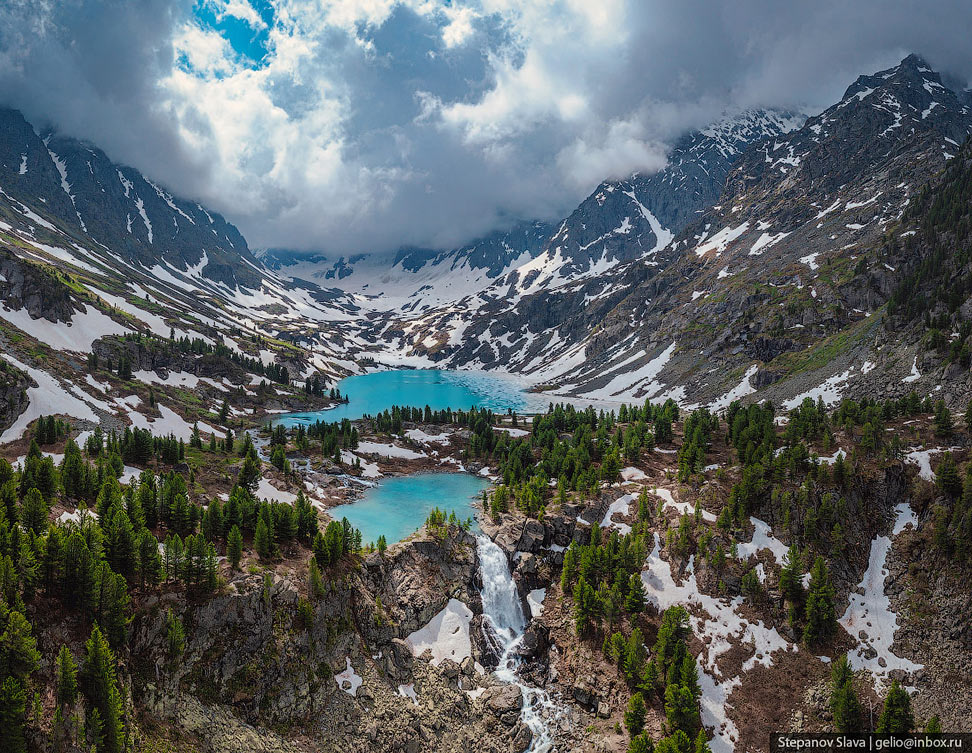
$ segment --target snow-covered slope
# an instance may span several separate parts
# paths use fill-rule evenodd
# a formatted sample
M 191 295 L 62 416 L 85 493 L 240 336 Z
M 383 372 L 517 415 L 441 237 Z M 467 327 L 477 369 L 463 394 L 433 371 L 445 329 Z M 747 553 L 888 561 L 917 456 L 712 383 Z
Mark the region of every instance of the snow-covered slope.
M 343 291 L 354 295 L 356 303 L 366 310 L 384 312 L 408 312 L 425 311 L 457 300 L 481 290 L 497 278 L 539 254 L 551 232 L 550 226 L 541 222 L 523 222 L 507 231 L 499 231 L 455 249 L 442 251 L 412 248 L 400 250 L 395 256 L 363 254 L 330 258 L 322 254 L 291 252 L 270 248 L 258 254 L 262 263 L 288 279 L 307 281 L 326 289 Z
M 595 328 L 600 320 L 654 267 L 679 231 L 717 200 L 731 167 L 752 143 L 786 134 L 802 122 L 802 116 L 776 111 L 747 111 L 728 117 L 702 131 L 687 134 L 672 147 L 667 168 L 652 175 L 638 174 L 602 183 L 571 215 L 558 224 L 537 253 L 484 284 L 482 274 L 465 284 L 439 286 L 432 280 L 412 298 L 422 298 L 421 304 L 398 307 L 398 319 L 384 322 L 376 333 L 389 360 L 407 358 L 411 361 L 521 371 L 536 379 L 553 378 L 560 370 L 583 363 L 586 355 L 575 339 L 575 333 Z

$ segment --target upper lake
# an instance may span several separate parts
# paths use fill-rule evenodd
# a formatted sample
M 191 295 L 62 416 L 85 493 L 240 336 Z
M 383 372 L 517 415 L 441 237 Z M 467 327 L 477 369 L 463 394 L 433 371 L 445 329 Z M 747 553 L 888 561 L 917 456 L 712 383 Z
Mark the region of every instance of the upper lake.
M 473 505 L 489 483 L 486 479 L 466 473 L 426 473 L 387 478 L 367 490 L 362 499 L 332 508 L 327 513 L 337 521 L 346 516 L 354 527 L 360 529 L 364 543 L 376 543 L 379 536 L 384 535 L 389 544 L 399 541 L 418 529 L 431 511 L 437 507 L 447 513 L 455 512 L 460 520 L 475 518 L 476 510 Z
M 347 377 L 335 385 L 349 402 L 328 410 L 280 415 L 274 422 L 290 426 L 317 421 L 335 422 L 346 418 L 353 420 L 369 415 L 375 415 L 396 405 L 423 408 L 427 405 L 435 411 L 449 408 L 467 410 L 473 406 L 504 413 L 509 409 L 519 412 L 532 413 L 544 411 L 551 400 L 550 396 L 525 392 L 521 381 L 514 378 L 479 372 L 426 369 L 380 371 Z

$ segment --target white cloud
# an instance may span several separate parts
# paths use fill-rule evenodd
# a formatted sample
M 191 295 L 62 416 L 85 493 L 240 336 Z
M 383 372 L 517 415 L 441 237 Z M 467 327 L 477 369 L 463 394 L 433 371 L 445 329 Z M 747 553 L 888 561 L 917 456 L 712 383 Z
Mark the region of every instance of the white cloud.
M 191 1 L 151 0 L 109 7 L 95 0 L 71 0 L 60 3 L 14 3 L 0 7 L 0 97 L 36 120 L 51 120 L 67 133 L 97 142 L 115 159 L 133 164 L 177 192 L 208 204 L 238 224 L 253 246 L 274 245 L 342 252 L 394 248 L 400 245 L 455 245 L 517 218 L 562 217 L 603 178 L 662 167 L 665 143 L 685 128 L 703 125 L 728 106 L 829 104 L 858 73 L 877 70 L 913 48 L 967 77 L 972 70 L 972 54 L 962 35 L 972 21 L 972 5 L 955 0 L 943 0 L 942 14 L 929 14 L 916 3 L 863 0 L 852 7 L 834 0 L 811 4 L 780 4 L 771 0 L 742 0 L 728 8 L 719 3 L 672 0 L 455 0 L 448 5 L 437 0 L 273 0 L 274 20 L 268 27 L 252 0 L 208 0 L 216 17 L 242 20 L 265 40 L 266 59 L 243 62 L 229 39 L 199 24 Z
M 267 24 L 263 20 L 257 12 L 247 0 L 214 0 L 216 11 L 218 17 L 231 16 L 247 22 L 254 30 L 262 30 L 267 28 Z
M 473 20 L 478 16 L 471 7 L 445 6 L 444 12 L 448 20 L 448 24 L 442 28 L 442 38 L 447 48 L 455 47 L 464 43 L 474 33 Z
M 605 133 L 596 128 L 594 133 L 579 138 L 558 153 L 557 162 L 564 175 L 578 188 L 583 189 L 609 178 L 625 177 L 636 171 L 651 173 L 664 168 L 667 163 L 665 144 L 652 141 L 646 137 L 644 125 L 636 119 L 614 121 L 609 124 Z

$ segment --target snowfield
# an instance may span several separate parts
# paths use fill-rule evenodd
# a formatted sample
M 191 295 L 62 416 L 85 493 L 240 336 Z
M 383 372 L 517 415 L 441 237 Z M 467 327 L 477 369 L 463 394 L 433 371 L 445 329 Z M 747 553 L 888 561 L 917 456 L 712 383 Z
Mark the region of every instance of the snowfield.
M 876 691 L 880 690 L 893 670 L 902 670 L 909 673 L 922 669 L 922 665 L 895 654 L 892 649 L 897 628 L 897 614 L 891 609 L 890 600 L 883 589 L 888 572 L 886 565 L 892 542 L 889 536 L 879 536 L 872 542 L 868 568 L 857 588 L 850 594 L 848 607 L 839 622 L 858 644 L 857 648 L 848 653 L 848 659 L 854 670 L 866 669 L 873 675 Z M 909 526 L 915 527 L 918 519 L 907 503 L 899 503 L 896 508 L 896 517 L 892 535 L 896 535 Z
M 458 663 L 471 655 L 470 624 L 473 614 L 467 605 L 453 597 L 445 607 L 423 627 L 407 636 L 406 641 L 415 657 L 419 657 L 427 650 L 432 651 L 432 665 L 438 665 L 443 659 L 448 658 Z
M 75 312 L 70 322 L 51 322 L 44 318 L 32 319 L 26 309 L 11 311 L 0 307 L 0 317 L 37 340 L 59 350 L 82 352 L 90 351 L 92 343 L 103 336 L 124 334 L 130 330 L 116 322 L 95 308 L 85 305 L 83 312 Z
M 699 682 L 702 689 L 702 722 L 715 734 L 710 744 L 713 753 L 732 753 L 738 738 L 738 729 L 726 713 L 732 706 L 729 700 L 733 689 L 741 683 L 741 676 L 724 677 L 718 666 L 718 659 L 734 645 L 747 644 L 752 646 L 754 654 L 741 665 L 744 673 L 760 664 L 769 668 L 773 663 L 773 654 L 779 651 L 794 651 L 798 648 L 784 639 L 775 628 L 767 628 L 762 621 L 751 623 L 739 614 L 738 609 L 743 603 L 742 596 L 729 600 L 714 598 L 699 591 L 694 572 L 694 555 L 689 559 L 684 583 L 676 583 L 669 563 L 661 558 L 661 539 L 655 532 L 653 550 L 648 556 L 642 578 L 648 600 L 661 611 L 675 605 L 684 605 L 690 612 L 690 623 L 694 632 L 707 646 L 699 656 Z
M 0 356 L 19 369 L 27 373 L 39 386 L 27 388 L 28 406 L 12 425 L 0 435 L 0 444 L 17 440 L 25 433 L 30 423 L 43 415 L 63 414 L 79 420 L 99 421 L 90 403 L 96 403 L 95 398 L 83 399 L 70 393 L 62 387 L 61 383 L 48 373 L 25 365 L 9 354 L 0 352 Z M 78 387 L 77 392 L 86 395 Z

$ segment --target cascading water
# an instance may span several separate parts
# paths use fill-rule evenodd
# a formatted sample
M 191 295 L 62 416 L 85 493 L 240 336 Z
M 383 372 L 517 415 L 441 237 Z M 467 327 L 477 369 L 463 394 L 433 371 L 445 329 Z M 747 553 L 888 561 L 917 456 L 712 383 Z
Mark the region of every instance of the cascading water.
M 521 718 L 534 734 L 528 751 L 534 753 L 547 753 L 553 749 L 553 737 L 546 719 L 558 715 L 559 710 L 544 690 L 523 684 L 516 673 L 521 660 L 517 652 L 527 622 L 522 607 L 504 552 L 488 536 L 478 535 L 477 542 L 482 590 L 483 616 L 490 629 L 485 631 L 487 640 L 493 645 L 499 658 L 495 674 L 501 681 L 517 685 L 521 689 L 522 697 Z

